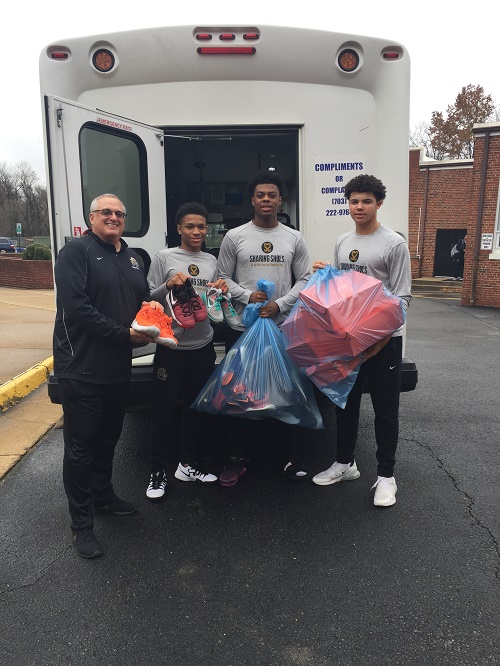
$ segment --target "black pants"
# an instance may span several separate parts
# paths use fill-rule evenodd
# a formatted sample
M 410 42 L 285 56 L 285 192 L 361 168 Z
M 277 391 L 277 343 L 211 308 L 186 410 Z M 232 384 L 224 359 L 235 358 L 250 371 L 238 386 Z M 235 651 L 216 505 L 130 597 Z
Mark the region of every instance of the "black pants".
M 337 407 L 337 462 L 345 464 L 350 463 L 354 460 L 354 456 L 359 424 L 361 398 L 365 381 L 368 380 L 371 399 L 375 415 L 375 434 L 377 446 L 377 475 L 389 478 L 393 476 L 399 429 L 399 408 L 402 356 L 402 337 L 393 337 L 389 342 L 378 354 L 362 364 L 355 384 L 350 393 L 344 410 Z
M 461 252 L 458 258 L 455 263 L 455 270 L 454 277 L 457 278 L 463 278 L 464 266 L 464 254 L 465 253 Z
M 214 371 L 216 354 L 212 342 L 202 348 L 191 350 L 174 350 L 158 345 L 155 357 L 151 417 L 151 471 L 165 469 L 167 445 L 172 428 L 173 419 L 177 401 L 182 400 L 180 447 L 180 462 L 192 465 L 197 461 L 199 453 L 199 443 L 203 438 L 205 425 L 209 416 L 189 408 Z
M 59 379 L 61 401 L 64 414 L 64 444 L 63 477 L 65 491 L 68 499 L 72 530 L 79 530 L 94 526 L 94 502 L 105 504 L 115 497 L 112 482 L 112 472 L 114 451 L 122 429 L 129 382 L 114 384 L 94 384 L 68 379 Z

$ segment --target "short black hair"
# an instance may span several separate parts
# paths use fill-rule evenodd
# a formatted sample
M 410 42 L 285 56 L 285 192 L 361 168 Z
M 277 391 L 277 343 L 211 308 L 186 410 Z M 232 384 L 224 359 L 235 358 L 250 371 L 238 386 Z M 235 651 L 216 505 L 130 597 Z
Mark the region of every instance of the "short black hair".
M 187 202 L 180 206 L 176 214 L 175 221 L 176 225 L 180 225 L 184 217 L 191 214 L 202 216 L 208 223 L 208 212 L 206 208 L 201 204 L 197 202 Z
M 257 185 L 264 184 L 271 184 L 275 185 L 278 189 L 280 196 L 283 196 L 284 190 L 284 182 L 281 176 L 275 172 L 263 171 L 253 176 L 249 182 L 247 186 L 249 196 L 251 199 L 254 195 L 255 189 Z
M 344 190 L 345 196 L 349 201 L 352 192 L 371 192 L 375 197 L 377 202 L 385 199 L 386 195 L 386 189 L 382 182 L 379 179 L 372 175 L 362 174 L 352 179 L 346 184 Z

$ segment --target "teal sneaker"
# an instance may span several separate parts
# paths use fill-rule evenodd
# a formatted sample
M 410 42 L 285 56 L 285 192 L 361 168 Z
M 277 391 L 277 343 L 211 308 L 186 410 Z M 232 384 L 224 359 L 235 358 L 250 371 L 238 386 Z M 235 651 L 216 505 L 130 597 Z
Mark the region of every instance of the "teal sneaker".
M 211 287 L 206 292 L 202 292 L 203 300 L 205 304 L 209 319 L 214 323 L 222 324 L 224 317 L 221 305 L 222 290 Z
M 241 325 L 241 317 L 237 313 L 233 306 L 231 298 L 231 294 L 229 292 L 221 295 L 221 306 L 223 317 L 226 322 L 230 327 L 235 328 Z

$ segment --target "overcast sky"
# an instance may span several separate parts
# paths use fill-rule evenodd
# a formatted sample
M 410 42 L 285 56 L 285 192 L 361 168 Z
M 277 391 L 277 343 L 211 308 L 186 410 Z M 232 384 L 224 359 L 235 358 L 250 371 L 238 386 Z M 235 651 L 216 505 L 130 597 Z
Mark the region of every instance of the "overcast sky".
M 429 122 L 433 109 L 445 112 L 463 86 L 481 84 L 496 104 L 500 105 L 500 84 L 498 49 L 497 3 L 490 0 L 480 3 L 456 3 L 449 0 L 421 0 L 412 4 L 389 0 L 348 2 L 312 0 L 303 3 L 290 0 L 239 2 L 232 0 L 189 0 L 185 2 L 151 0 L 145 3 L 127 0 L 92 3 L 87 1 L 18 0 L 9 4 L 9 13 L 3 11 L 0 33 L 3 57 L 1 69 L 2 93 L 0 143 L 0 161 L 13 165 L 21 160 L 30 163 L 45 183 L 41 110 L 38 77 L 38 60 L 41 50 L 49 43 L 71 37 L 166 25 L 199 24 L 229 25 L 233 24 L 274 25 L 314 28 L 387 38 L 402 43 L 409 51 L 412 65 L 410 128 L 422 121 Z

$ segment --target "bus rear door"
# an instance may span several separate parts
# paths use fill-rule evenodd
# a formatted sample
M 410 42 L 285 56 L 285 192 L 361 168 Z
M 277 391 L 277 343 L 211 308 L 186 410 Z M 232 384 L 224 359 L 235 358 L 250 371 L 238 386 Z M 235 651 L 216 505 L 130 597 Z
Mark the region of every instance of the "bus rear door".
M 163 132 L 156 128 L 58 98 L 46 96 L 45 101 L 45 112 L 49 200 L 51 216 L 51 233 L 54 258 L 68 239 L 82 235 L 88 227 L 88 216 L 90 204 L 94 197 L 104 193 L 113 193 L 120 197 L 127 209 L 127 215 L 124 236 L 126 242 L 142 256 L 147 270 L 153 254 L 166 245 L 166 210 L 164 145 Z

